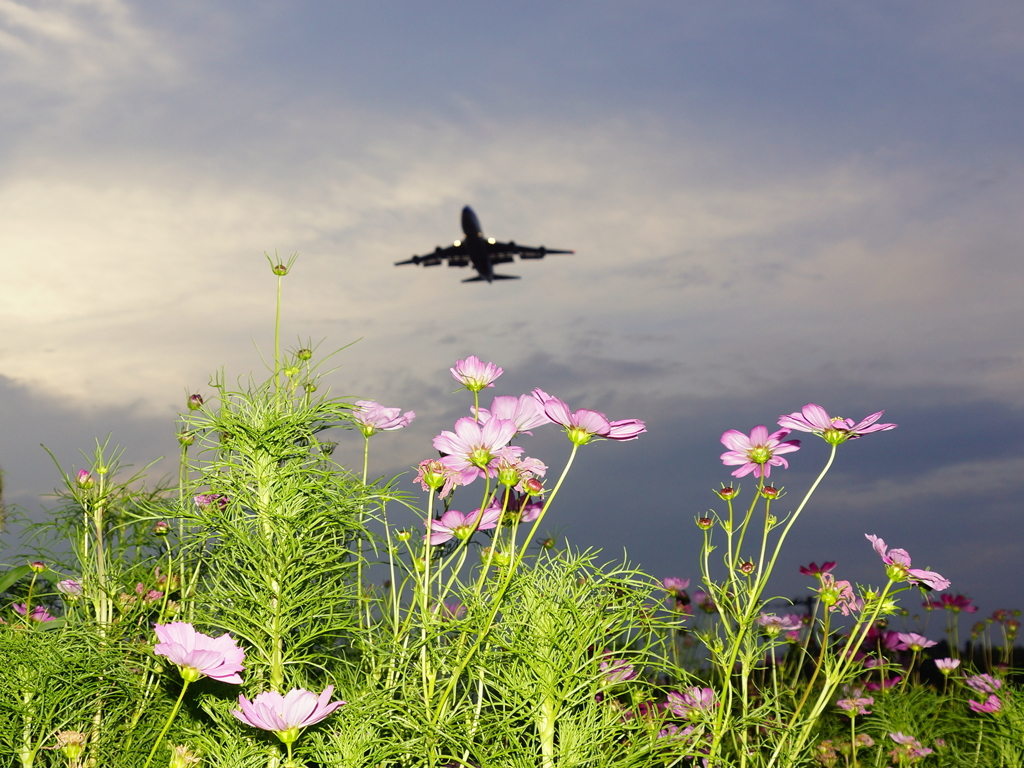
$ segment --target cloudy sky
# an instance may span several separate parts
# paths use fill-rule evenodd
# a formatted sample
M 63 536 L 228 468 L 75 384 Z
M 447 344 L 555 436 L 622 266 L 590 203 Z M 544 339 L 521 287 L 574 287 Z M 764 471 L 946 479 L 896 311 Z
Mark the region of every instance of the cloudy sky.
M 395 474 L 431 454 L 430 439 L 467 408 L 446 371 L 457 358 L 474 353 L 506 369 L 493 394 L 518 394 L 539 386 L 571 404 L 647 421 L 649 433 L 633 443 L 587 445 L 550 521 L 575 544 L 629 557 L 656 575 L 695 577 L 699 537 L 692 518 L 716 505 L 710 489 L 730 477 L 719 461 L 721 432 L 767 424 L 810 401 L 852 418 L 882 409 L 900 428 L 842 446 L 837 466 L 796 528 L 775 589 L 796 596 L 807 587 L 797 565 L 838 559 L 838 577 L 878 585 L 885 577 L 863 534 L 873 532 L 949 578 L 985 610 L 1022 607 L 1024 463 L 1024 263 L 1024 8 L 1015 2 L 697 3 L 130 2 L 125 0 L 0 0 L 0 323 L 0 457 L 8 500 L 32 512 L 59 478 L 41 442 L 68 468 L 83 466 L 78 451 L 110 433 L 137 465 L 175 452 L 174 413 L 222 367 L 230 378 L 261 370 L 260 351 L 272 348 L 274 285 L 263 251 L 301 254 L 285 285 L 285 339 L 330 350 L 360 340 L 339 355 L 332 391 L 413 409 L 421 416 L 407 431 L 374 438 L 375 472 Z M 459 210 L 473 204 L 488 235 L 578 252 L 504 268 L 522 281 L 463 285 L 466 270 L 392 265 L 459 237 Z M 812 436 L 777 477 L 794 505 L 826 458 L 825 445 Z M 522 445 L 558 470 L 569 444 L 552 428 Z M 354 435 L 342 435 L 339 456 L 358 456 Z

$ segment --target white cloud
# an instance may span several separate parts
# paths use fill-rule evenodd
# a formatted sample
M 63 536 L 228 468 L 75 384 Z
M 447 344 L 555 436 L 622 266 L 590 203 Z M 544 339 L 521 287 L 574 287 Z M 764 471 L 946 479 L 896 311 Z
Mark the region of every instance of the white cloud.
M 23 83 L 44 91 L 57 91 L 71 95 L 87 86 L 114 81 L 135 80 L 165 73 L 173 69 L 174 63 L 156 36 L 137 22 L 129 6 L 119 0 L 59 0 L 55 2 L 29 2 L 14 0 L 0 0 L 0 84 Z

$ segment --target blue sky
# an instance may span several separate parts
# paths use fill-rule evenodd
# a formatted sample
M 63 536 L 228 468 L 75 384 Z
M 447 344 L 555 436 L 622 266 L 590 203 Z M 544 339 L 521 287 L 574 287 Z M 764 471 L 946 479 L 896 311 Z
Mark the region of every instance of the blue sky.
M 709 489 L 730 477 L 718 461 L 722 431 L 767 423 L 812 401 L 855 419 L 881 408 L 900 428 L 843 446 L 837 468 L 797 527 L 779 592 L 800 594 L 799 563 L 839 559 L 841 577 L 878 584 L 884 577 L 863 533 L 875 533 L 945 575 L 986 609 L 1021 606 L 1024 380 L 1022 268 L 1024 10 L 1016 3 L 515 3 L 174 3 L 173 7 L 111 0 L 0 2 L 0 249 L 7 272 L 0 286 L 1 463 L 8 500 L 32 509 L 57 480 L 41 441 L 67 465 L 109 431 L 138 464 L 173 452 L 173 413 L 223 365 L 231 377 L 257 369 L 272 336 L 273 286 L 262 252 L 301 253 L 285 287 L 287 338 L 319 341 L 328 350 L 362 339 L 340 355 L 333 390 L 415 410 L 421 416 L 409 430 L 374 440 L 376 471 L 396 474 L 430 454 L 430 438 L 464 411 L 446 370 L 457 358 L 474 353 L 507 369 L 494 394 L 518 394 L 539 386 L 572 404 L 648 421 L 649 433 L 634 443 L 589 445 L 551 519 L 575 544 L 622 551 L 657 575 L 695 576 L 698 538 L 692 519 L 715 504 Z M 513 265 L 522 281 L 462 286 L 462 270 L 392 266 L 394 262 L 459 237 L 458 210 L 471 203 L 491 237 L 577 249 L 577 255 Z M 808 439 L 780 480 L 796 500 L 824 459 L 823 447 Z M 524 446 L 557 469 L 568 444 L 555 432 Z

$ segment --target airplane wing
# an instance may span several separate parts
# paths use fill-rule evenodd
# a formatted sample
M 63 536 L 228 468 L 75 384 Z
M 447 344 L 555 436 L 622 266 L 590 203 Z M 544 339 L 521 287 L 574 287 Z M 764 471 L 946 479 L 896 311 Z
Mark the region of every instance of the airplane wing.
M 520 259 L 540 259 L 549 254 L 574 254 L 574 250 L 549 249 L 543 246 L 534 247 L 516 244 L 514 241 L 502 242 L 488 240 L 488 247 L 492 255 L 492 263 L 500 263 L 513 261 L 513 257 L 518 255 Z
M 414 255 L 409 259 L 394 263 L 397 265 L 414 264 L 426 266 L 436 266 L 447 260 L 450 266 L 469 266 L 470 258 L 465 245 L 461 244 L 444 247 L 439 246 L 431 253 L 423 255 Z

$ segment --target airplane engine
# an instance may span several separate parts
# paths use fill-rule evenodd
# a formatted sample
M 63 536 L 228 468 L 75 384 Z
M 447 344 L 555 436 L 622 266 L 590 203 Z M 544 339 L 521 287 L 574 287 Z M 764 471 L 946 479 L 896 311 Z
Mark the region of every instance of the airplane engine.
M 468 266 L 469 260 L 465 258 L 449 258 L 448 267 L 463 267 Z

